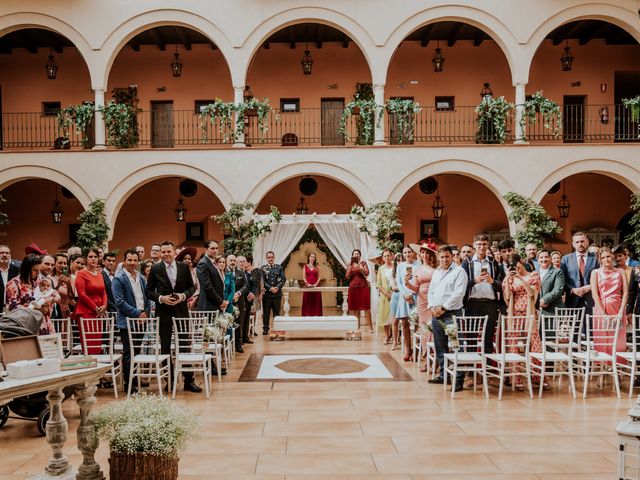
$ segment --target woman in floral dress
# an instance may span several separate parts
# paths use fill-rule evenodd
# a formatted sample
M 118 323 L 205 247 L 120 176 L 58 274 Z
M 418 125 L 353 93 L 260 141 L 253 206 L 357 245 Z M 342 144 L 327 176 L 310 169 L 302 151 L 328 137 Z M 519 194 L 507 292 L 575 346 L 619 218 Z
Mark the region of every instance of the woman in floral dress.
M 539 333 L 538 321 L 535 308 L 536 301 L 541 287 L 541 283 L 540 278 L 537 272 L 528 272 L 525 267 L 521 257 L 517 254 L 511 253 L 508 259 L 508 273 L 503 285 L 504 298 L 508 305 L 508 315 L 517 317 L 526 316 L 534 316 L 534 322 L 532 329 L 530 344 L 530 352 L 542 352 L 542 345 Z M 507 339 L 507 349 L 509 353 L 523 353 L 520 347 Z M 520 390 L 524 389 L 521 376 L 516 376 L 516 387 Z M 539 384 L 539 376 L 532 376 L 532 382 Z

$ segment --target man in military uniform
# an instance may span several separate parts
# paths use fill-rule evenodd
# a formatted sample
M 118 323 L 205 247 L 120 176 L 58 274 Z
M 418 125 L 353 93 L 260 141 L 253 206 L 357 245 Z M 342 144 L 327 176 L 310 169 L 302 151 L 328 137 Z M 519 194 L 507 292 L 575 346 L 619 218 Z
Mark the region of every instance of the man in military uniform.
M 263 336 L 269 333 L 271 313 L 275 318 L 280 312 L 282 297 L 282 288 L 285 283 L 285 278 L 284 271 L 281 265 L 275 263 L 275 255 L 273 251 L 269 251 L 266 255 L 267 264 L 261 268 L 265 291 L 263 297 L 262 303 L 263 309 Z

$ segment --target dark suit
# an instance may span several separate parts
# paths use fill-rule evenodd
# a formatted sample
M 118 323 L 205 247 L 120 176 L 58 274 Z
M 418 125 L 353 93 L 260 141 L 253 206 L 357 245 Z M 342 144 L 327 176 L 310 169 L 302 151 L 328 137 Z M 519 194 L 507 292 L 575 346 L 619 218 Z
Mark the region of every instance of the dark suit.
M 562 298 L 565 287 L 565 280 L 561 269 L 556 268 L 551 265 L 542 279 L 541 283 L 540 300 L 544 300 L 546 305 L 543 309 L 541 306 L 541 314 L 550 316 L 555 315 L 555 309 L 565 307 Z
M 566 295 L 565 302 L 567 308 L 578 308 L 585 307 L 585 315 L 591 315 L 594 303 L 591 291 L 580 297 L 571 293 L 571 289 L 589 285 L 590 281 L 591 272 L 598 267 L 598 263 L 594 253 L 585 254 L 585 264 L 584 275 L 581 275 L 575 252 L 570 254 L 564 255 L 561 262 L 561 268 L 563 272 L 565 280 L 565 291 Z
M 238 330 L 235 337 L 236 348 L 240 348 L 245 338 L 244 334 L 245 330 L 245 326 L 248 322 L 248 317 L 246 314 L 248 310 L 250 313 L 250 306 L 246 297 L 249 291 L 249 281 L 248 274 L 245 273 L 243 269 L 235 268 L 233 272 L 235 280 L 235 292 L 241 293 L 238 299 L 235 303 L 239 310 L 238 325 L 239 323 Z
M 628 301 L 626 311 L 627 314 L 633 314 L 640 315 L 640 267 L 634 267 L 632 270 L 629 282 L 629 286 Z
M 261 268 L 265 291 L 262 302 L 263 310 L 263 334 L 268 333 L 270 326 L 270 315 L 277 316 L 280 312 L 282 297 L 282 289 L 286 280 L 284 271 L 281 265 L 275 264 L 271 267 L 268 263 Z M 269 288 L 277 288 L 276 293 L 271 292 Z
M 5 302 L 5 285 L 2 277 L 0 274 L 0 314 L 4 310 Z M 20 268 L 10 261 L 8 271 L 8 277 L 7 281 L 9 281 L 13 278 L 18 276 L 20 272 Z
M 224 279 L 220 273 L 219 269 L 213 264 L 213 260 L 208 258 L 205 254 L 197 264 L 196 271 L 200 289 L 197 307 L 199 311 L 215 311 L 220 310 L 221 305 L 224 300 Z
M 164 260 L 152 265 L 148 278 L 146 290 L 147 297 L 156 304 L 155 313 L 159 320 L 159 328 L 161 348 L 161 354 L 171 354 L 171 341 L 173 326 L 172 317 L 184 318 L 189 316 L 188 306 L 186 300 L 193 295 L 195 289 L 189 268 L 185 263 L 174 261 L 176 272 L 176 279 L 173 288 L 168 276 L 166 266 Z M 185 300 L 173 306 L 165 304 L 159 303 L 159 297 L 174 294 L 185 294 Z M 185 379 L 185 383 L 192 381 L 193 373 L 186 371 L 183 375 Z
M 105 287 L 107 294 L 107 312 L 116 312 L 117 310 L 116 304 L 112 290 L 112 281 L 108 273 L 103 269 L 101 271 L 104 281 Z

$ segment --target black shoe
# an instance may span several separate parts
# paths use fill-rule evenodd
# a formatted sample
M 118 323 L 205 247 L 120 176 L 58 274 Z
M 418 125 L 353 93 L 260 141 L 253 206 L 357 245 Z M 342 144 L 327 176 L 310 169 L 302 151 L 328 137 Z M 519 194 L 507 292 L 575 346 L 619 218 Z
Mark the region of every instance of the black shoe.
M 430 384 L 444 384 L 444 378 L 442 377 L 435 377 L 437 378 L 429 379 L 428 382 Z
M 202 392 L 202 388 L 198 386 L 193 382 L 189 382 L 191 383 L 185 383 L 184 386 L 184 391 L 187 391 L 195 393 L 200 393 Z
M 221 373 L 223 376 L 227 374 L 227 370 L 226 368 L 222 368 Z M 218 373 L 217 369 L 212 369 L 212 375 L 217 376 L 218 374 Z
M 240 347 L 236 347 L 235 350 L 236 353 L 244 353 L 244 348 L 243 350 L 242 346 L 238 346 Z
M 456 382 L 455 391 L 455 392 L 459 392 L 459 391 L 463 390 L 464 386 L 465 385 L 461 382 L 457 383 Z
M 268 335 L 269 333 L 269 329 L 267 328 L 268 329 L 263 329 L 263 335 Z
M 131 395 L 134 395 L 138 393 L 138 388 L 132 386 L 131 391 Z M 124 393 L 128 392 L 128 387 L 125 386 Z
M 635 379 L 634 383 L 634 387 L 640 387 L 640 377 L 639 377 Z
M 244 341 L 243 339 L 243 344 L 251 344 L 255 343 L 253 341 L 249 339 L 245 339 Z

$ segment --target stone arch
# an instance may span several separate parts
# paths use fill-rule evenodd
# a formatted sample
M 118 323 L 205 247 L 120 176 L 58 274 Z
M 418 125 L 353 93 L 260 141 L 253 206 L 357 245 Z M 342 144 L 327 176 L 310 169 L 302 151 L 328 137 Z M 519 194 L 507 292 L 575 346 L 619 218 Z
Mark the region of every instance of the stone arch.
M 403 40 L 412 32 L 426 25 L 442 21 L 457 21 L 472 25 L 484 31 L 498 44 L 504 55 L 511 71 L 513 84 L 523 82 L 522 75 L 524 65 L 520 58 L 520 47 L 513 33 L 501 20 L 485 11 L 474 7 L 458 5 L 448 5 L 429 8 L 416 13 L 406 19 L 393 30 L 384 43 L 384 47 L 381 60 L 384 68 L 384 79 L 386 79 L 388 68 L 395 52 Z
M 640 26 L 638 26 L 638 16 L 637 12 L 614 5 L 601 3 L 590 3 L 581 5 L 573 6 L 560 11 L 550 17 L 544 22 L 536 28 L 527 41 L 525 48 L 522 53 L 523 57 L 523 64 L 527 66 L 527 76 L 534 56 L 547 35 L 555 29 L 564 24 L 574 21 L 586 19 L 595 20 L 601 20 L 615 25 L 623 29 L 635 38 L 640 44 Z
M 110 71 L 117 56 L 121 50 L 129 40 L 139 33 L 154 27 L 166 25 L 186 27 L 197 31 L 211 40 L 221 52 L 229 69 L 232 81 L 235 82 L 238 71 L 234 67 L 239 63 L 235 59 L 237 55 L 234 51 L 230 41 L 222 30 L 209 20 L 201 16 L 182 10 L 163 9 L 148 12 L 129 18 L 112 31 L 100 47 L 102 54 L 101 74 L 98 79 L 101 83 L 100 87 L 104 88 L 107 84 Z
M 549 174 L 540 182 L 531 195 L 532 199 L 539 203 L 552 186 L 566 178 L 572 175 L 582 173 L 596 173 L 607 176 L 616 180 L 633 192 L 640 192 L 640 170 L 632 167 L 622 162 L 608 159 L 585 159 L 566 164 L 555 170 Z
M 107 221 L 111 228 L 109 235 L 113 235 L 118 214 L 126 201 L 138 188 L 157 179 L 167 177 L 180 177 L 189 178 L 197 181 L 210 190 L 219 200 L 227 208 L 234 199 L 222 183 L 203 170 L 183 164 L 173 163 L 162 163 L 144 167 L 128 175 L 112 189 L 106 199 L 105 210 Z
M 93 199 L 85 189 L 72 178 L 66 174 L 52 168 L 39 166 L 24 165 L 9 168 L 0 171 L 0 192 L 11 185 L 27 179 L 40 179 L 49 180 L 58 184 L 72 192 L 84 209 L 87 209 L 90 203 Z
M 365 58 L 370 70 L 373 83 L 384 83 L 384 77 L 379 77 L 378 73 L 382 71 L 382 64 L 379 60 L 378 48 L 367 30 L 351 17 L 331 9 L 315 7 L 299 7 L 277 13 L 265 20 L 250 32 L 241 45 L 244 53 L 242 73 L 245 79 L 252 61 L 259 48 L 269 36 L 281 29 L 299 23 L 318 23 L 333 27 L 348 35 L 358 46 Z
M 256 183 L 256 185 L 247 196 L 246 201 L 258 205 L 267 193 L 282 182 L 295 177 L 305 175 L 314 175 L 323 176 L 335 180 L 346 187 L 353 192 L 363 205 L 367 205 L 376 201 L 373 193 L 367 185 L 358 177 L 346 169 L 334 165 L 317 162 L 302 162 L 300 163 L 287 165 L 270 173 Z
M 98 77 L 100 69 L 97 54 L 88 42 L 80 32 L 67 23 L 53 16 L 39 13 L 21 13 L 11 14 L 0 17 L 0 37 L 17 30 L 28 28 L 39 28 L 52 31 L 64 36 L 74 44 L 84 61 L 89 71 L 91 81 L 93 85 Z

